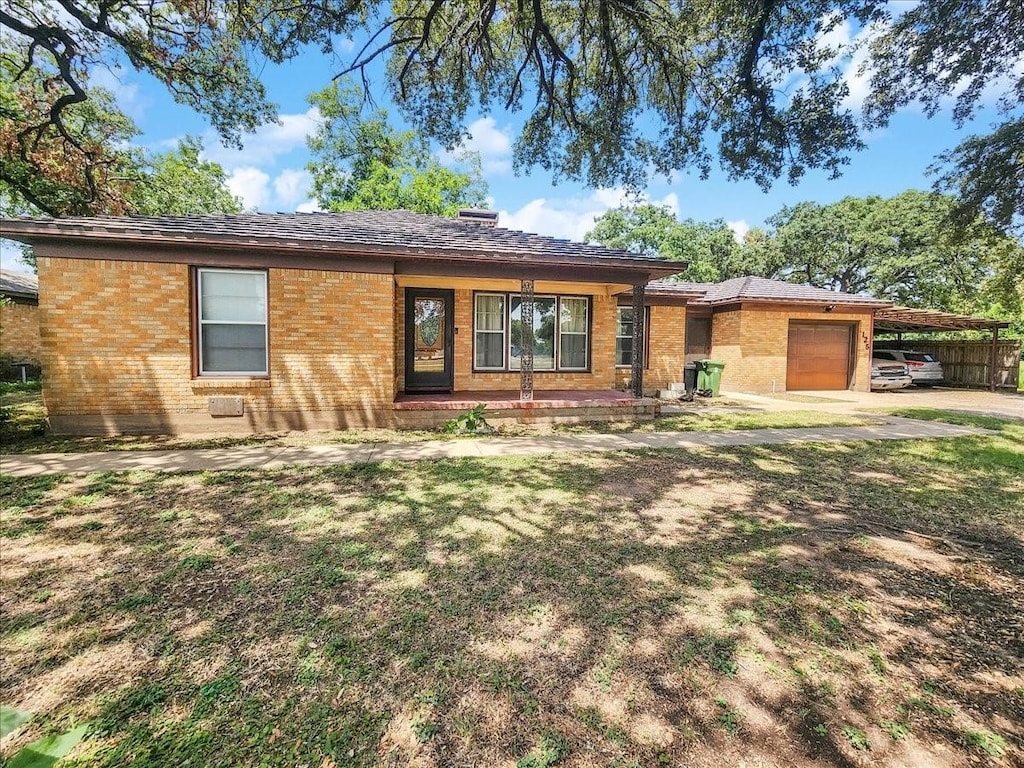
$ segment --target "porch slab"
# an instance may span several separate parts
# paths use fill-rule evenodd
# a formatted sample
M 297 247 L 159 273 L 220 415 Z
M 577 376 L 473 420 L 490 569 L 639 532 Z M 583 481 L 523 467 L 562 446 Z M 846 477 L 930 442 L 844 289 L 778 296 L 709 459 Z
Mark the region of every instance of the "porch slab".
M 463 391 L 445 394 L 401 394 L 394 401 L 394 419 L 399 426 L 410 428 L 428 428 L 442 425 L 457 413 L 471 409 L 480 404 L 485 405 L 487 422 L 493 425 L 512 423 L 565 423 L 595 421 L 648 420 L 656 417 L 660 408 L 659 401 L 652 398 L 637 398 L 628 393 L 612 390 L 588 391 L 571 391 L 557 390 L 535 391 L 533 401 L 521 401 L 517 390 L 495 391 Z
M 657 400 L 650 398 L 637 398 L 628 393 L 615 390 L 581 391 L 567 390 L 556 390 L 534 391 L 534 400 L 522 401 L 518 390 L 498 390 L 494 391 L 465 391 L 435 394 L 403 393 L 397 396 L 394 403 L 395 410 L 405 411 L 426 410 L 465 410 L 482 403 L 489 409 L 544 409 L 600 406 L 605 407 L 631 407 L 656 404 Z

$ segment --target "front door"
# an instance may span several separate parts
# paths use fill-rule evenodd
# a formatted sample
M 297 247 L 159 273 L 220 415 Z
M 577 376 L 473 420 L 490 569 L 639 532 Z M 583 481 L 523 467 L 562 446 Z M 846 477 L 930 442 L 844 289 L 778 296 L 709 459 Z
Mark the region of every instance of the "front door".
M 407 288 L 405 304 L 405 391 L 446 392 L 453 390 L 454 291 L 450 290 Z

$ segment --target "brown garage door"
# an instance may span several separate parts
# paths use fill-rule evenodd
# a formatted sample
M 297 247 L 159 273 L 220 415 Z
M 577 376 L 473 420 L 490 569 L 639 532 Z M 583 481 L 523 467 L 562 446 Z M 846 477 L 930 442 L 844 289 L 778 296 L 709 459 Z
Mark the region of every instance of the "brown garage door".
M 845 390 L 849 387 L 852 325 L 848 323 L 805 323 L 791 322 L 789 328 L 786 390 Z

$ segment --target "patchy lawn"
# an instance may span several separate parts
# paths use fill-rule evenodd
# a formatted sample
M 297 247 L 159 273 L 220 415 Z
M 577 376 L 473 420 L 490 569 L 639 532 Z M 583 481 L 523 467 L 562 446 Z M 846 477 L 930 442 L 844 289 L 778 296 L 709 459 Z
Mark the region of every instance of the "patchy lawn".
M 379 766 L 931 765 L 1016 765 L 1024 759 L 1024 425 L 1006 422 L 996 435 L 933 441 L 754 447 L 686 453 L 667 451 L 175 475 L 133 474 L 3 479 L 0 554 L 0 702 L 35 716 L 0 743 L 7 758 L 40 736 L 84 729 L 65 764 L 81 766 L 236 764 L 335 766 Z

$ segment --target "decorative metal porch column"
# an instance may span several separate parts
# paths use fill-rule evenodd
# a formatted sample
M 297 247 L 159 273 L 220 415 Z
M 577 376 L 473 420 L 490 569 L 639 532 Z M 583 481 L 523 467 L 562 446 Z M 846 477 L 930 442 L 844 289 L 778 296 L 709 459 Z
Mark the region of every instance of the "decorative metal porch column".
M 633 309 L 633 329 L 631 375 L 631 388 L 633 396 L 638 398 L 643 397 L 643 370 L 646 353 L 644 346 L 645 335 L 644 330 L 645 309 L 644 305 L 645 293 L 645 284 L 635 284 L 632 291 Z
M 521 283 L 520 328 L 520 345 L 521 349 L 520 360 L 520 401 L 533 401 L 534 342 L 533 326 L 534 304 L 534 281 L 523 279 Z

